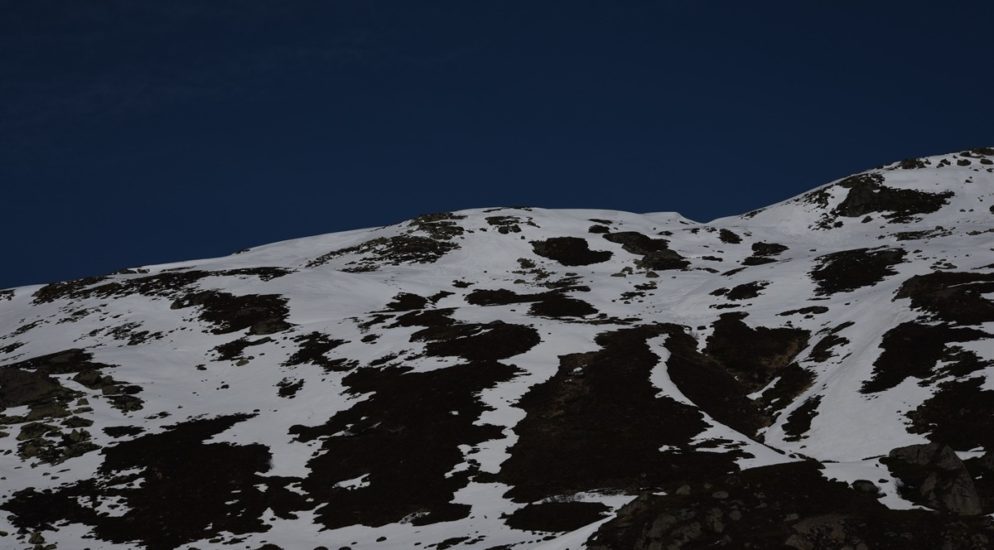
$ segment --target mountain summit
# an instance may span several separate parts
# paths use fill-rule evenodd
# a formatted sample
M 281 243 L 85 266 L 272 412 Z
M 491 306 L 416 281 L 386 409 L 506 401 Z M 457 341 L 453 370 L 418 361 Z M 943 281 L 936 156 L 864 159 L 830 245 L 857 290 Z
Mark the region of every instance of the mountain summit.
M 0 291 L 0 546 L 38 548 L 451 549 L 892 548 L 989 548 L 994 546 L 994 171 L 994 147 L 903 161 L 842 179 L 758 211 L 701 224 L 671 213 L 496 208 L 427 215 L 397 225 L 318 236 L 253 248 L 228 257 L 130 269 L 104 276 Z

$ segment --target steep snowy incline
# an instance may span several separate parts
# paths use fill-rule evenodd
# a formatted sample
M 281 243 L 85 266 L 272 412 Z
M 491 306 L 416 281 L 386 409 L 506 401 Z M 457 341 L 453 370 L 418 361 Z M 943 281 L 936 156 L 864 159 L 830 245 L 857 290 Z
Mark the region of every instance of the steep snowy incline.
M 222 258 L 135 268 L 104 276 L 0 291 L 0 547 L 117 548 L 640 548 L 697 547 L 884 548 L 987 548 L 994 539 L 994 148 L 899 162 L 842 179 L 759 211 L 700 224 L 671 213 L 496 208 L 427 215 L 401 224 L 274 243 Z

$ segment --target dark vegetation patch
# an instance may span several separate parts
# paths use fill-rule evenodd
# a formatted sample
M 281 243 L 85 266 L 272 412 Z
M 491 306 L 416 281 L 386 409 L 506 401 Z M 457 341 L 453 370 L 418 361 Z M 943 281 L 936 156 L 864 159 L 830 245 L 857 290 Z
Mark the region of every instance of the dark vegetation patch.
M 508 526 L 518 530 L 545 532 L 569 532 L 602 519 L 608 515 L 610 508 L 603 504 L 594 502 L 566 501 L 553 501 L 526 505 L 507 516 L 506 522 Z
M 755 298 L 759 296 L 764 288 L 771 284 L 767 281 L 756 281 L 732 287 L 725 296 L 728 300 L 742 300 Z
M 911 422 L 909 430 L 914 433 L 926 434 L 930 441 L 947 444 L 959 451 L 964 451 L 982 447 L 990 451 L 994 450 L 994 391 L 982 389 L 984 378 L 972 378 L 963 380 L 949 380 L 938 385 L 936 393 L 916 409 L 907 415 Z
M 165 271 L 154 275 L 140 277 L 119 278 L 112 279 L 108 276 L 90 277 L 64 282 L 52 283 L 41 288 L 33 294 L 35 303 L 46 303 L 62 299 L 108 298 L 135 295 L 154 297 L 172 297 L 202 279 L 213 276 L 223 277 L 234 276 L 254 276 L 266 281 L 292 273 L 291 270 L 275 267 L 257 267 L 217 271 L 191 270 Z
M 816 293 L 823 295 L 849 291 L 876 284 L 888 276 L 896 273 L 892 266 L 899 264 L 903 261 L 905 254 L 904 249 L 865 249 L 854 249 L 827 254 L 817 258 L 818 264 L 809 275 L 818 285 Z
M 472 445 L 503 436 L 501 427 L 474 423 L 485 408 L 476 396 L 479 392 L 513 376 L 516 371 L 514 367 L 491 360 L 480 361 L 426 372 L 413 372 L 407 367 L 361 368 L 346 376 L 343 381 L 351 394 L 371 394 L 347 411 L 336 414 L 323 425 L 314 427 L 294 426 L 290 430 L 301 442 L 323 438 L 320 452 L 307 463 L 311 473 L 302 483 L 303 489 L 321 503 L 316 512 L 317 520 L 329 529 L 357 524 L 378 526 L 406 519 L 417 525 L 461 519 L 469 514 L 469 506 L 451 503 L 454 493 L 473 478 L 475 466 L 447 476 L 464 459 L 460 445 Z M 365 476 L 365 484 L 357 487 L 346 487 L 338 484 Z
M 10 289 L 6 289 L 4 290 L 0 290 L 0 301 L 9 301 L 13 299 L 14 295 L 14 290 Z
M 290 518 L 290 510 L 303 508 L 303 498 L 286 488 L 287 478 L 262 476 L 270 467 L 270 452 L 263 444 L 237 445 L 204 442 L 248 417 L 243 414 L 204 420 L 195 420 L 175 425 L 161 433 L 145 435 L 104 448 L 103 462 L 94 478 L 43 491 L 28 489 L 17 492 L 0 507 L 12 514 L 12 522 L 21 532 L 56 529 L 61 521 L 91 526 L 97 539 L 117 543 L 137 543 L 154 550 L 167 549 L 224 533 L 240 534 L 266 531 L 269 527 L 260 520 L 268 507 L 279 517 Z M 100 503 L 109 499 L 121 499 L 123 515 L 111 515 L 98 511 Z
M 818 407 L 821 401 L 821 396 L 814 396 L 805 400 L 803 404 L 795 409 L 787 416 L 787 420 L 784 424 L 783 429 L 786 435 L 785 440 L 790 441 L 799 441 L 810 429 L 811 423 L 816 415 Z
M 906 280 L 896 294 L 895 298 L 909 298 L 914 308 L 926 311 L 944 321 L 965 324 L 977 324 L 994 321 L 994 304 L 985 298 L 983 294 L 994 293 L 994 274 L 986 273 L 940 272 L 923 275 L 917 275 Z
M 849 189 L 846 198 L 836 206 L 833 212 L 839 216 L 850 217 L 859 217 L 878 212 L 892 222 L 905 223 L 911 221 L 913 216 L 935 212 L 945 205 L 954 194 L 950 192 L 936 193 L 892 188 L 882 185 L 884 178 L 880 174 L 869 173 L 847 177 L 836 185 Z
M 964 376 L 991 365 L 991 361 L 981 361 L 975 353 L 950 344 L 957 342 L 968 342 L 990 337 L 987 333 L 969 328 L 953 328 L 946 325 L 926 325 L 913 322 L 905 322 L 886 332 L 880 346 L 883 351 L 874 363 L 872 378 L 864 383 L 860 391 L 864 393 L 874 393 L 894 388 L 910 376 L 924 381 L 947 375 Z
M 487 223 L 492 226 L 496 227 L 498 232 L 502 234 L 517 233 L 521 232 L 521 225 L 528 225 L 534 227 L 539 227 L 529 218 L 522 218 L 515 216 L 491 216 L 485 218 Z
M 594 234 L 605 234 L 610 233 L 610 228 L 606 226 L 602 225 L 593 225 L 588 228 L 588 232 Z
M 778 314 L 778 316 L 789 316 L 798 314 L 808 316 L 825 313 L 829 311 L 829 308 L 824 306 L 808 306 L 802 308 L 785 311 Z
M 664 239 L 654 239 L 640 233 L 630 231 L 604 234 L 604 238 L 609 241 L 620 244 L 626 252 L 641 256 L 636 262 L 637 267 L 658 271 L 676 269 L 684 269 L 691 265 L 689 261 L 676 252 L 668 248 L 668 241 Z
M 895 477 L 899 479 L 898 491 L 901 496 L 915 503 L 940 512 L 961 516 L 976 516 L 982 512 L 981 501 L 969 472 L 964 464 L 950 447 L 936 443 L 902 447 L 894 449 L 886 457 L 881 459 Z
M 595 339 L 601 350 L 560 356 L 559 370 L 548 380 L 532 387 L 517 404 L 528 414 L 514 429 L 518 437 L 497 479 L 512 486 L 507 496 L 522 502 L 592 490 L 641 490 L 660 486 L 664 481 L 735 469 L 734 454 L 694 453 L 689 441 L 707 426 L 697 409 L 658 394 L 648 376 L 659 360 L 646 343 L 647 339 L 681 329 L 670 324 L 621 329 L 600 334 Z M 659 451 L 662 446 L 672 446 L 675 450 Z
M 285 361 L 284 366 L 293 366 L 307 364 L 312 364 L 322 367 L 326 372 L 351 370 L 354 366 L 351 362 L 343 358 L 333 359 L 328 358 L 325 354 L 347 342 L 339 339 L 332 339 L 329 335 L 314 331 L 294 338 L 293 340 L 300 347 Z
M 736 244 L 741 243 L 742 239 L 739 235 L 727 229 L 722 228 L 719 232 L 719 240 L 724 243 L 731 244 Z
M 584 266 L 608 261 L 613 254 L 609 251 L 597 251 L 589 249 L 586 239 L 575 237 L 555 237 L 531 242 L 535 254 L 558 262 L 563 265 L 570 266 Z
M 103 399 L 112 406 L 125 412 L 142 409 L 142 401 L 135 396 L 142 388 L 119 381 L 101 371 L 113 368 L 112 365 L 94 362 L 90 353 L 79 349 L 72 349 L 39 357 L 0 367 L 0 412 L 12 407 L 28 406 L 28 412 L 23 415 L 0 415 L 0 428 L 19 426 L 18 453 L 24 459 L 35 458 L 48 463 L 59 463 L 70 458 L 84 454 L 97 448 L 91 441 L 91 435 L 85 428 L 90 422 L 73 415 L 89 412 L 86 399 Z M 65 387 L 56 376 L 73 374 L 72 380 L 84 386 L 90 392 L 82 392 Z
M 841 549 L 905 550 L 912 548 L 982 549 L 994 540 L 994 530 L 989 519 L 980 517 L 956 518 L 921 510 L 892 510 L 879 503 L 873 495 L 854 490 L 844 483 L 825 479 L 814 462 L 807 461 L 760 467 L 705 481 L 691 481 L 681 487 L 674 487 L 665 495 L 644 495 L 622 508 L 612 520 L 604 524 L 586 544 L 590 550 L 686 548 L 746 548 Z
M 191 307 L 200 307 L 200 319 L 216 327 L 210 331 L 214 334 L 224 334 L 249 329 L 249 334 L 258 335 L 265 335 L 287 330 L 292 326 L 286 320 L 289 314 L 286 297 L 275 294 L 261 295 L 257 294 L 237 296 L 224 292 L 212 290 L 192 293 L 176 300 L 171 305 L 172 309 L 181 309 Z

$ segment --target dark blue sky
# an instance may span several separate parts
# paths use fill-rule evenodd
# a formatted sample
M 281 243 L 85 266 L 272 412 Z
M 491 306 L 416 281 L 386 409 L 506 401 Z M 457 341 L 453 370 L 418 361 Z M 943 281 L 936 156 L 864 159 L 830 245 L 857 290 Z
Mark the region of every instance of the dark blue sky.
M 638 211 L 675 210 L 700 221 L 754 209 L 851 172 L 902 158 L 994 144 L 994 2 L 954 2 L 576 2 L 347 2 L 0 0 L 0 230 L 6 237 L 0 260 L 0 287 L 99 274 L 132 265 L 227 254 L 240 248 L 293 237 L 391 223 L 430 211 L 502 205 L 611 208 Z

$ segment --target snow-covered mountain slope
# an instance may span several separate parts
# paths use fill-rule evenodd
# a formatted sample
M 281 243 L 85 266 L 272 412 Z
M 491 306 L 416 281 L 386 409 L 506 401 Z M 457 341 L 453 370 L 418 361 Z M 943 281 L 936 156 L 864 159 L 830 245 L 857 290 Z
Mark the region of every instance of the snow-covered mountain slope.
M 900 162 L 854 175 L 763 210 L 702 224 L 668 213 L 495 208 L 425 216 L 393 226 L 325 235 L 262 246 L 223 258 L 131 269 L 101 277 L 0 292 L 0 547 L 81 548 L 541 548 L 990 548 L 994 542 L 994 148 Z

